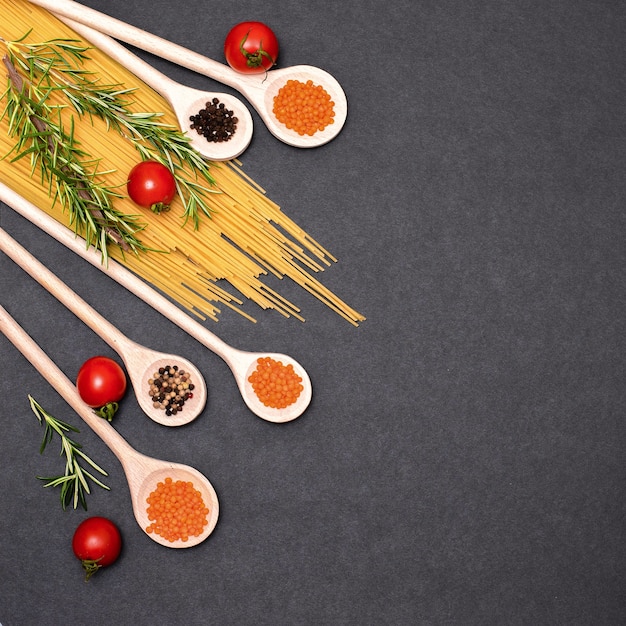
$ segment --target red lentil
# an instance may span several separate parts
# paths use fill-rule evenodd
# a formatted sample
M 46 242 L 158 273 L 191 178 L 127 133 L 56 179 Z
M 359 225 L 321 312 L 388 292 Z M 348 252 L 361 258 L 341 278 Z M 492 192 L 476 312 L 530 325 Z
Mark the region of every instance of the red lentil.
M 204 502 L 201 493 L 194 487 L 192 482 L 178 480 L 174 482 L 170 476 L 163 481 L 158 482 L 155 490 L 151 492 L 146 501 L 148 505 L 147 512 L 148 518 L 152 523 L 147 526 L 146 531 L 150 533 L 154 533 L 171 542 L 179 540 L 188 541 L 189 537 L 195 537 L 200 535 L 207 524 L 209 511 Z
M 277 119 L 286 126 L 300 135 L 313 135 L 318 131 L 322 130 L 334 122 L 334 103 L 326 90 L 321 85 L 315 85 L 310 79 L 305 83 L 292 79 L 287 81 L 274 98 L 273 112 Z
M 261 403 L 272 408 L 285 408 L 295 403 L 303 390 L 302 379 L 295 371 L 292 364 L 286 365 L 269 357 L 259 357 L 257 361 L 257 367 L 248 379 Z

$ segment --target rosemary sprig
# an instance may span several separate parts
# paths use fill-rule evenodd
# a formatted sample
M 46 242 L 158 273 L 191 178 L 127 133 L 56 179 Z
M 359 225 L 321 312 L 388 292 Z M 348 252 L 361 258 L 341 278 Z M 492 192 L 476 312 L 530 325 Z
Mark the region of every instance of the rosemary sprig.
M 189 137 L 173 126 L 157 122 L 161 114 L 155 113 L 141 113 L 129 112 L 124 116 L 120 116 L 118 129 L 127 139 L 131 141 L 143 160 L 156 160 L 169 168 L 175 179 L 178 193 L 183 203 L 185 223 L 191 218 L 197 230 L 200 222 L 200 213 L 210 218 L 213 211 L 207 203 L 206 194 L 221 192 L 215 187 L 215 180 L 211 174 L 208 162 L 191 146 Z M 185 175 L 185 167 L 196 172 L 196 180 L 192 180 Z M 111 124 L 115 125 L 115 120 L 110 120 Z M 213 188 L 206 188 L 207 184 Z
M 114 189 L 98 181 L 102 175 L 97 169 L 98 162 L 90 159 L 74 138 L 74 122 L 72 117 L 69 129 L 65 130 L 61 117 L 61 108 L 49 102 L 53 89 L 36 86 L 31 75 L 26 79 L 20 74 L 10 58 L 4 55 L 3 61 L 8 73 L 8 84 L 5 95 L 7 102 L 0 119 L 8 116 L 9 136 L 16 138 L 16 144 L 4 158 L 12 156 L 12 162 L 29 156 L 32 174 L 39 168 L 42 183 L 47 183 L 53 203 L 59 200 L 69 213 L 71 223 L 77 232 L 82 232 L 88 243 L 101 251 L 104 263 L 108 259 L 107 244 L 111 240 L 124 251 L 131 250 L 135 252 L 147 249 L 135 234 L 142 229 L 136 217 L 125 215 L 114 208 L 112 199 L 121 196 Z
M 90 493 L 88 478 L 104 489 L 109 490 L 109 488 L 87 469 L 81 467 L 80 462 L 84 462 L 94 470 L 105 476 L 109 474 L 83 452 L 80 445 L 67 436 L 68 432 L 80 432 L 77 428 L 53 417 L 42 408 L 33 397 L 29 395 L 30 406 L 40 422 L 45 428 L 44 435 L 40 448 L 40 453 L 43 453 L 46 447 L 52 440 L 56 433 L 61 439 L 61 456 L 66 456 L 64 475 L 53 477 L 36 477 L 41 480 L 46 481 L 44 487 L 55 487 L 60 486 L 60 498 L 63 509 L 72 504 L 75 510 L 79 504 L 87 511 L 86 494 Z
M 108 128 L 113 129 L 131 142 L 143 160 L 153 159 L 161 162 L 171 170 L 175 178 L 178 192 L 183 204 L 185 223 L 191 218 L 197 229 L 201 213 L 210 218 L 213 211 L 208 204 L 207 194 L 218 193 L 209 163 L 192 147 L 190 138 L 177 127 L 160 122 L 162 114 L 131 111 L 132 100 L 127 97 L 136 90 L 123 88 L 120 84 L 111 85 L 103 84 L 81 65 L 89 58 L 87 53 L 90 48 L 81 45 L 77 40 L 59 39 L 33 44 L 24 43 L 26 35 L 17 41 L 5 42 L 7 47 L 21 68 L 48 89 L 60 92 L 80 116 L 98 117 L 106 122 Z M 195 180 L 190 179 L 186 173 L 190 170 L 195 173 Z

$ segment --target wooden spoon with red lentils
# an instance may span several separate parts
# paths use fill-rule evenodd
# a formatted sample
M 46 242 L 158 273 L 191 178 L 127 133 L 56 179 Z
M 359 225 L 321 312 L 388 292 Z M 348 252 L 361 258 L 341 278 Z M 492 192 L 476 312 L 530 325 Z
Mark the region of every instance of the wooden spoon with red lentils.
M 310 148 L 320 146 L 330 141 L 338 135 L 344 125 L 347 115 L 347 99 L 341 86 L 331 74 L 319 68 L 307 65 L 298 65 L 257 74 L 242 74 L 223 64 L 124 22 L 71 0 L 31 0 L 29 1 L 59 15 L 86 25 L 94 29 L 236 89 L 250 102 L 273 135 L 280 140 L 290 145 L 301 148 Z M 315 107 L 308 105 L 312 95 L 316 103 Z M 303 127 L 298 123 L 301 119 L 307 119 Z M 286 111 L 292 110 L 296 107 L 295 115 Z
M 0 227 L 0 249 L 53 295 L 115 350 L 123 360 L 138 402 L 144 413 L 154 421 L 167 426 L 180 426 L 195 420 L 205 407 L 207 396 L 206 383 L 200 371 L 188 360 L 176 355 L 155 351 L 132 341 L 101 315 Z
M 219 513 L 219 503 L 216 492 L 208 479 L 193 467 L 149 457 L 135 450 L 116 430 L 108 421 L 100 417 L 82 401 L 75 386 L 50 358 L 9 314 L 4 308 L 0 305 L 0 330 L 90 427 L 107 445 L 122 464 L 128 483 L 135 517 L 139 525 L 152 540 L 162 545 L 174 548 L 191 547 L 204 541 L 212 532 L 216 525 Z

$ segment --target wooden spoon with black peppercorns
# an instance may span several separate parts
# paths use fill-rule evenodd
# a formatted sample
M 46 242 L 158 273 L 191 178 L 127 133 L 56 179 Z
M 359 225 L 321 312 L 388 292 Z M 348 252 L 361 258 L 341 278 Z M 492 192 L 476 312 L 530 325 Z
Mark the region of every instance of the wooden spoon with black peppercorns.
M 219 161 L 231 160 L 241 155 L 249 145 L 252 138 L 253 124 L 252 118 L 246 106 L 238 99 L 230 94 L 209 92 L 194 89 L 172 80 L 141 59 L 110 37 L 89 27 L 64 17 L 58 17 L 79 35 L 90 42 L 158 92 L 169 102 L 177 118 L 181 131 L 187 134 L 191 145 L 198 153 L 210 160 Z
M 280 69 L 271 69 L 261 74 L 242 74 L 225 65 L 186 48 L 71 0 L 28 0 L 33 4 L 40 6 L 58 15 L 74 20 L 120 40 L 236 89 L 252 104 L 272 134 L 284 143 L 301 148 L 310 148 L 320 146 L 330 141 L 338 135 L 344 125 L 347 115 L 347 99 L 341 86 L 331 74 L 319 68 L 307 65 L 298 65 Z M 334 104 L 334 122 L 311 135 L 301 135 L 279 121 L 273 111 L 274 98 L 289 79 L 304 83 L 309 80 L 326 91 Z
M 202 411 L 206 405 L 207 389 L 203 376 L 191 362 L 179 356 L 155 351 L 138 344 L 127 337 L 112 324 L 97 312 L 68 286 L 2 229 L 0 227 L 0 249 L 53 295 L 115 350 L 123 360 L 140 406 L 146 415 L 158 423 L 168 426 L 180 426 L 193 421 Z M 170 377 L 186 378 L 178 391 L 169 384 L 170 378 L 163 384 L 164 394 L 152 396 L 153 378 L 164 379 L 164 374 L 175 367 L 178 369 Z

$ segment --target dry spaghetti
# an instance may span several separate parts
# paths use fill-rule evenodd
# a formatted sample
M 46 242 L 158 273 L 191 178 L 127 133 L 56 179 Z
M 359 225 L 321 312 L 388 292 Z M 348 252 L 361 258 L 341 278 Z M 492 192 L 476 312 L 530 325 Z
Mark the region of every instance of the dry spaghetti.
M 202 219 L 198 230 L 182 225 L 180 202 L 176 199 L 170 211 L 157 217 L 137 207 L 127 198 L 121 199 L 117 208 L 130 215 L 139 214 L 146 225 L 140 237 L 148 248 L 167 252 L 146 252 L 122 255 L 115 247 L 110 252 L 111 256 L 199 317 L 217 321 L 222 307 L 227 307 L 254 321 L 242 308 L 246 300 L 254 302 L 262 309 L 273 309 L 285 316 L 304 320 L 300 308 L 263 283 L 264 276 L 287 277 L 355 326 L 365 318 L 325 286 L 314 276 L 337 260 L 333 256 L 286 215 L 265 194 L 264 190 L 245 174 L 239 161 L 212 164 L 211 169 L 219 193 L 211 195 L 212 219 Z M 127 174 L 140 157 L 123 137 L 107 129 L 105 123 L 97 119 L 80 119 L 74 133 L 83 148 L 92 156 L 101 160 L 100 171 L 109 171 L 110 184 L 123 186 Z M 48 12 L 23 0 L 0 0 L 0 37 L 7 41 L 20 39 L 31 28 L 27 41 L 40 42 L 60 37 L 81 40 L 74 32 Z M 95 49 L 90 51 L 85 68 L 96 73 L 104 83 L 119 84 L 135 90 L 132 94 L 136 111 L 163 112 L 162 122 L 175 125 L 176 118 L 164 99 L 103 53 Z M 0 174 L 5 184 L 62 223 L 69 226 L 67 214 L 59 204 L 52 206 L 47 189 L 36 175 L 32 177 L 28 160 L 12 162 L 6 159 L 0 162 Z M 7 154 L 13 146 L 7 135 L 7 120 L 0 123 L 0 156 Z

